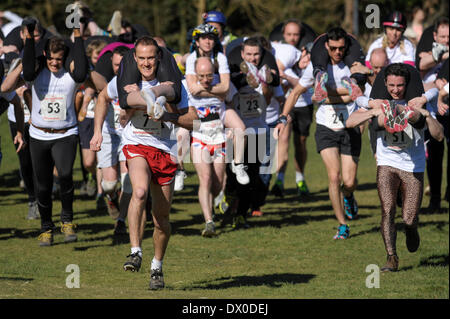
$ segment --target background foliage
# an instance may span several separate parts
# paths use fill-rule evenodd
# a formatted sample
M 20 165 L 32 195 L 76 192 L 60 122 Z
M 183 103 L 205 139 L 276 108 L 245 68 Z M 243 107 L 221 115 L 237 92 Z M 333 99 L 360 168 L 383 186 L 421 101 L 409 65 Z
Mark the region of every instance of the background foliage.
M 151 34 L 163 36 L 170 47 L 184 53 L 189 49 L 186 40 L 186 33 L 188 29 L 198 24 L 201 20 L 201 13 L 211 10 L 220 10 L 227 16 L 229 31 L 238 36 L 248 35 L 257 32 L 268 35 L 273 28 L 284 20 L 291 18 L 297 18 L 308 24 L 319 34 L 324 32 L 331 26 L 340 25 L 351 32 L 353 28 L 352 17 L 354 0 L 328 0 L 324 1 L 308 0 L 273 0 L 269 1 L 259 0 L 168 0 L 161 1 L 153 0 L 128 0 L 123 2 L 107 0 L 83 0 L 94 11 L 94 18 L 100 27 L 106 28 L 115 10 L 120 10 L 124 18 L 133 23 L 139 23 L 147 27 Z M 414 7 L 419 6 L 425 10 L 427 17 L 426 24 L 430 24 L 438 15 L 448 15 L 448 1 L 442 0 L 397 0 L 393 1 L 385 0 L 358 0 L 359 32 L 363 48 L 371 38 L 375 37 L 379 30 L 367 29 L 364 24 L 366 15 L 365 10 L 366 6 L 372 3 L 378 4 L 382 16 L 395 9 L 403 12 L 409 16 Z M 66 16 L 65 9 L 70 2 L 66 0 L 1 0 L 0 10 L 10 10 L 23 16 L 30 15 L 37 16 L 42 22 L 44 26 L 54 25 L 61 34 L 68 34 L 64 24 Z

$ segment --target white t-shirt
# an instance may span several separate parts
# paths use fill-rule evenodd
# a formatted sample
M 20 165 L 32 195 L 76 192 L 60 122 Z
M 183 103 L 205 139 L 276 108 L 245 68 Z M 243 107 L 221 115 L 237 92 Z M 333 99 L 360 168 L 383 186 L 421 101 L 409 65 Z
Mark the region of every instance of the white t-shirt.
M 424 140 L 424 128 L 419 130 L 414 128 L 410 124 L 401 132 L 397 132 L 392 134 L 386 131 L 379 131 L 377 135 L 377 146 L 376 150 L 377 164 L 379 166 L 388 166 L 409 172 L 424 172 L 426 163 Z M 405 101 L 398 101 L 399 104 L 405 104 Z
M 351 113 L 357 109 L 356 103 L 352 102 L 347 104 L 320 104 L 320 105 L 316 113 L 316 123 L 337 131 L 345 129 L 345 123 Z M 334 88 L 342 88 L 341 80 L 345 77 L 350 77 L 351 73 L 349 68 L 345 65 L 344 61 L 336 65 L 328 64 L 327 66 L 328 80 L 327 87 Z M 313 75 L 313 67 L 311 61 L 305 71 L 304 75 L 301 77 L 299 82 L 301 86 L 308 88 L 313 87 L 315 79 Z
M 78 134 L 77 118 L 74 105 L 75 93 L 80 85 L 74 81 L 69 72 L 65 71 L 63 68 L 56 73 L 52 73 L 45 67 L 32 83 L 32 112 L 31 114 L 32 124 L 44 128 L 62 129 L 72 127 L 66 133 L 46 133 L 30 124 L 30 136 L 36 139 L 43 140 L 52 140 Z
M 282 43 L 276 42 L 271 42 L 272 48 L 272 53 L 278 61 L 282 63 L 285 68 L 285 69 L 292 68 L 299 59 L 300 59 L 301 55 L 301 51 L 289 44 Z
M 414 65 L 415 59 L 415 51 L 416 51 L 415 47 L 410 40 L 404 38 L 404 51 L 401 50 L 400 46 L 400 42 L 393 48 L 386 47 L 385 49 L 388 59 L 388 64 L 395 63 L 406 63 Z M 370 46 L 368 52 L 366 56 L 366 65 L 370 67 L 370 57 L 373 50 L 377 48 L 382 48 L 383 44 L 383 35 L 381 37 L 375 40 Z
M 149 119 L 145 110 L 136 110 L 128 123 L 123 130 L 122 135 L 122 141 L 123 145 L 131 144 L 132 145 L 143 145 L 155 147 L 176 157 L 177 155 L 177 151 L 175 146 L 177 142 L 174 131 L 175 125 L 170 122 L 153 121 Z M 140 89 L 143 89 L 158 86 L 160 82 L 156 79 L 152 81 L 142 81 L 138 83 Z M 177 105 L 178 109 L 188 108 L 187 97 L 187 92 L 182 85 L 182 101 Z
M 14 112 L 14 105 L 10 103 L 8 108 L 7 115 L 8 120 L 15 123 L 16 121 L 15 115 Z M 23 108 L 24 114 L 24 122 L 27 123 L 30 117 L 30 112 L 23 98 L 21 98 L 24 109 Z M 10 101 L 15 97 L 16 93 L 15 91 L 11 91 L 13 92 L 5 93 L 0 93 L 0 97 L 4 98 L 8 101 Z
M 191 134 L 194 137 L 208 144 L 220 144 L 225 142 L 224 126 L 225 112 L 226 108 L 224 103 L 230 103 L 235 95 L 237 94 L 237 90 L 233 84 L 230 84 L 230 88 L 225 99 L 225 102 L 215 97 L 201 97 L 193 96 L 188 92 L 186 79 L 182 81 L 182 83 L 188 93 L 188 105 L 195 107 L 198 117 L 201 122 L 199 130 L 193 130 Z
M 280 104 L 277 99 L 277 97 L 280 97 L 284 95 L 283 89 L 282 89 L 281 85 L 278 85 L 278 86 L 274 88 L 273 95 L 271 99 L 271 103 L 267 106 L 266 111 L 266 122 L 267 124 L 271 124 L 277 121 L 279 116 L 280 110 Z
M 214 79 L 212 83 L 212 85 L 214 85 L 220 82 L 220 74 L 225 74 L 230 73 L 228 62 L 226 57 L 223 53 L 219 52 L 217 55 L 218 68 L 218 72 L 219 74 L 215 73 L 214 75 Z M 185 74 L 188 75 L 194 75 L 196 74 L 195 69 L 195 62 L 197 58 L 197 54 L 194 50 L 188 57 L 186 61 L 186 70 Z M 211 61 L 215 66 L 214 56 L 211 55 Z
M 107 84 L 107 91 L 108 97 L 113 100 L 108 106 L 108 110 L 102 129 L 102 133 L 121 135 L 123 130 L 122 126 L 120 124 L 120 110 L 121 110 L 118 97 L 117 82 L 117 75 Z
M 312 104 L 312 98 L 314 91 L 313 87 L 310 87 L 304 94 L 300 95 L 296 102 L 294 106 L 296 108 L 305 107 Z M 285 74 L 291 77 L 293 77 L 299 79 L 302 77 L 306 70 L 307 69 L 299 70 L 296 68 L 294 69 L 290 68 L 285 70 Z M 287 93 L 286 98 L 288 95 Z

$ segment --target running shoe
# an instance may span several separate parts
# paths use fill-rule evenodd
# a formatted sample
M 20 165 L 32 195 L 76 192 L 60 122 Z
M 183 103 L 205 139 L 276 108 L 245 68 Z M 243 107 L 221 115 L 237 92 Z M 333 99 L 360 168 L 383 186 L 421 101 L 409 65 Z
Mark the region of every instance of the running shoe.
M 325 101 L 328 96 L 327 90 L 326 88 L 326 84 L 328 80 L 328 76 L 327 72 L 319 71 L 316 77 L 315 85 L 314 90 L 314 101 L 315 99 L 318 103 L 322 103 Z
M 357 84 L 355 80 L 349 77 L 343 77 L 341 81 L 341 83 L 344 87 L 344 88 L 348 89 L 349 93 L 349 94 L 351 97 L 352 101 L 355 101 L 358 97 L 363 95 L 363 93 L 359 86 Z
M 417 251 L 420 245 L 420 238 L 417 227 L 410 227 L 406 226 L 405 229 L 406 240 L 406 244 L 408 251 L 412 253 Z
M 213 237 L 217 236 L 215 228 L 215 226 L 214 222 L 209 222 L 205 224 L 205 228 L 202 232 L 202 236 L 205 237 Z
M 277 179 L 273 187 L 272 188 L 271 193 L 277 197 L 279 197 L 283 198 L 284 196 L 284 187 L 282 181 L 278 180 Z
M 154 106 L 156 99 L 155 95 L 151 89 L 147 88 L 146 89 L 142 89 L 140 92 L 140 94 L 145 101 L 147 106 L 147 115 L 153 117 L 154 115 Z
M 100 193 L 101 194 L 97 194 L 96 199 L 96 207 L 97 211 L 104 211 L 108 209 L 107 203 L 106 203 L 105 199 L 104 194 Z
M 27 218 L 29 220 L 33 220 L 41 218 L 39 213 L 37 201 L 33 201 L 35 202 L 29 202 L 28 204 L 29 208 Z
M 109 29 L 113 35 L 118 36 L 120 33 L 122 25 L 122 16 L 121 11 L 118 10 L 114 11 L 114 12 L 108 27 L 108 31 Z
M 345 197 L 344 195 L 344 208 L 345 214 L 349 220 L 353 220 L 357 218 L 358 210 L 358 208 L 357 203 L 352 193 L 352 195 L 349 197 Z
M 259 210 L 253 210 L 251 216 L 255 217 L 259 217 L 263 216 L 263 212 L 262 211 L 258 209 Z
M 150 282 L 149 286 L 150 290 L 156 290 L 164 288 L 165 285 L 164 282 L 163 274 L 161 269 L 151 269 Z
M 299 181 L 297 184 L 297 192 L 299 197 L 306 196 L 310 195 L 310 194 L 309 190 L 305 181 Z
M 114 235 L 126 235 L 127 233 L 127 228 L 125 222 L 120 220 L 117 220 L 115 226 L 114 231 Z
M 345 224 L 338 226 L 338 230 L 335 236 L 334 235 L 334 240 L 341 239 L 347 239 L 349 236 L 349 226 Z
M 232 226 L 233 229 L 237 229 L 241 228 L 248 229 L 250 226 L 247 222 L 245 217 L 241 215 L 239 215 L 233 217 Z
M 185 170 L 177 170 L 175 176 L 174 192 L 175 191 L 180 191 L 184 189 L 184 179 L 188 178 L 187 177 Z
M 108 213 L 111 217 L 112 219 L 116 220 L 119 216 L 120 212 L 119 209 L 118 196 L 117 194 L 113 194 L 116 196 L 112 197 L 111 195 L 108 194 L 104 197 L 106 197 L 106 201 Z
M 222 189 L 221 191 L 214 199 L 214 207 L 217 208 L 218 208 L 224 196 L 224 193 Z
M 233 159 L 231 166 L 232 171 L 236 176 L 237 181 L 242 185 L 246 185 L 249 184 L 250 180 L 250 179 L 246 171 L 247 167 L 243 164 L 235 164 Z
M 76 229 L 77 225 L 73 223 L 62 223 L 61 226 L 61 231 L 65 236 L 64 240 L 67 244 L 69 242 L 73 242 L 77 241 L 77 236 L 75 232 L 75 227 Z
M 88 179 L 86 185 L 86 192 L 89 197 L 91 197 L 95 195 L 97 190 L 97 184 L 95 179 L 91 173 L 88 174 Z
M 386 264 L 380 269 L 382 273 L 383 272 L 394 272 L 398 270 L 399 260 L 397 255 L 388 255 Z
M 223 195 L 222 199 L 219 205 L 219 212 L 222 214 L 226 214 L 230 206 L 230 205 L 227 200 L 225 195 Z
M 87 195 L 87 183 L 86 181 L 82 181 L 79 189 L 80 195 Z
M 138 252 L 126 256 L 130 259 L 124 263 L 123 267 L 125 271 L 128 271 L 137 272 L 140 270 L 142 261 L 142 257 L 140 256 Z
M 53 243 L 53 233 L 51 229 L 40 234 L 38 237 L 39 242 L 39 246 L 51 246 Z
M 408 106 L 405 106 L 401 112 L 397 111 L 397 115 L 395 116 L 394 123 L 394 129 L 396 132 L 400 132 L 404 130 L 407 126 L 409 123 L 408 121 L 412 116 L 414 112 L 412 108 Z M 398 106 L 397 109 L 398 111 Z

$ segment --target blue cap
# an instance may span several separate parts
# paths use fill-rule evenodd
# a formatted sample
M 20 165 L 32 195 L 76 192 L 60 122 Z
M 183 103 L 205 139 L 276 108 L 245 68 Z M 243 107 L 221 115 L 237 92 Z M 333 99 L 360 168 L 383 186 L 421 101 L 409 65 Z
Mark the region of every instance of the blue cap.
M 213 22 L 220 23 L 224 25 L 226 25 L 226 18 L 223 13 L 216 11 L 209 11 L 209 12 L 204 14 L 204 22 L 206 23 Z

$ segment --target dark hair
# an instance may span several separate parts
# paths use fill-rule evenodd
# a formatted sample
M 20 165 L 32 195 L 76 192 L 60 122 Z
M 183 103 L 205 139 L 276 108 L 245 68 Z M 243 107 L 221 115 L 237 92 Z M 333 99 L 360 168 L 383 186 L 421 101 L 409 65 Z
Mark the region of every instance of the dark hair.
M 257 39 L 261 47 L 269 51 L 271 51 L 272 47 L 270 41 L 264 36 L 260 34 L 254 34 L 256 35 L 252 35 L 252 39 L 253 38 Z
M 259 39 L 257 38 L 259 37 L 251 37 L 247 39 L 242 43 L 242 45 L 241 50 L 243 51 L 245 46 L 251 46 L 255 47 L 255 46 L 259 48 L 260 52 L 262 51 L 262 47 Z
M 410 73 L 406 65 L 402 63 L 394 63 L 389 65 L 385 68 L 384 75 L 384 79 L 386 82 L 389 75 L 400 76 L 405 78 L 406 85 L 409 81 L 410 77 Z
M 50 53 L 54 53 L 62 51 L 66 52 L 67 51 L 67 47 L 63 39 L 57 36 L 51 36 L 47 41 L 45 45 L 45 51 L 48 57 L 50 56 Z
M 345 30 L 340 27 L 334 27 L 330 29 L 329 29 L 326 34 L 326 41 L 332 40 L 336 41 L 341 39 L 345 39 L 346 45 L 348 41 L 347 33 Z
M 435 21 L 434 26 L 434 32 L 436 32 L 437 34 L 438 28 L 442 25 L 449 25 L 449 19 L 450 18 L 442 16 L 444 17 L 440 17 Z
M 138 45 L 151 46 L 155 46 L 157 49 L 157 54 L 160 55 L 161 53 L 161 49 L 157 43 L 152 37 L 146 35 L 137 39 L 135 43 L 135 48 L 139 47 L 138 46 Z
M 113 56 L 115 54 L 117 54 L 123 57 L 130 49 L 127 47 L 123 46 L 119 46 L 115 48 L 112 52 Z
M 293 18 L 286 20 L 283 24 L 281 31 L 283 34 L 285 30 L 285 28 L 289 23 L 293 23 L 297 24 L 300 30 L 301 30 L 301 21 L 297 19 Z

